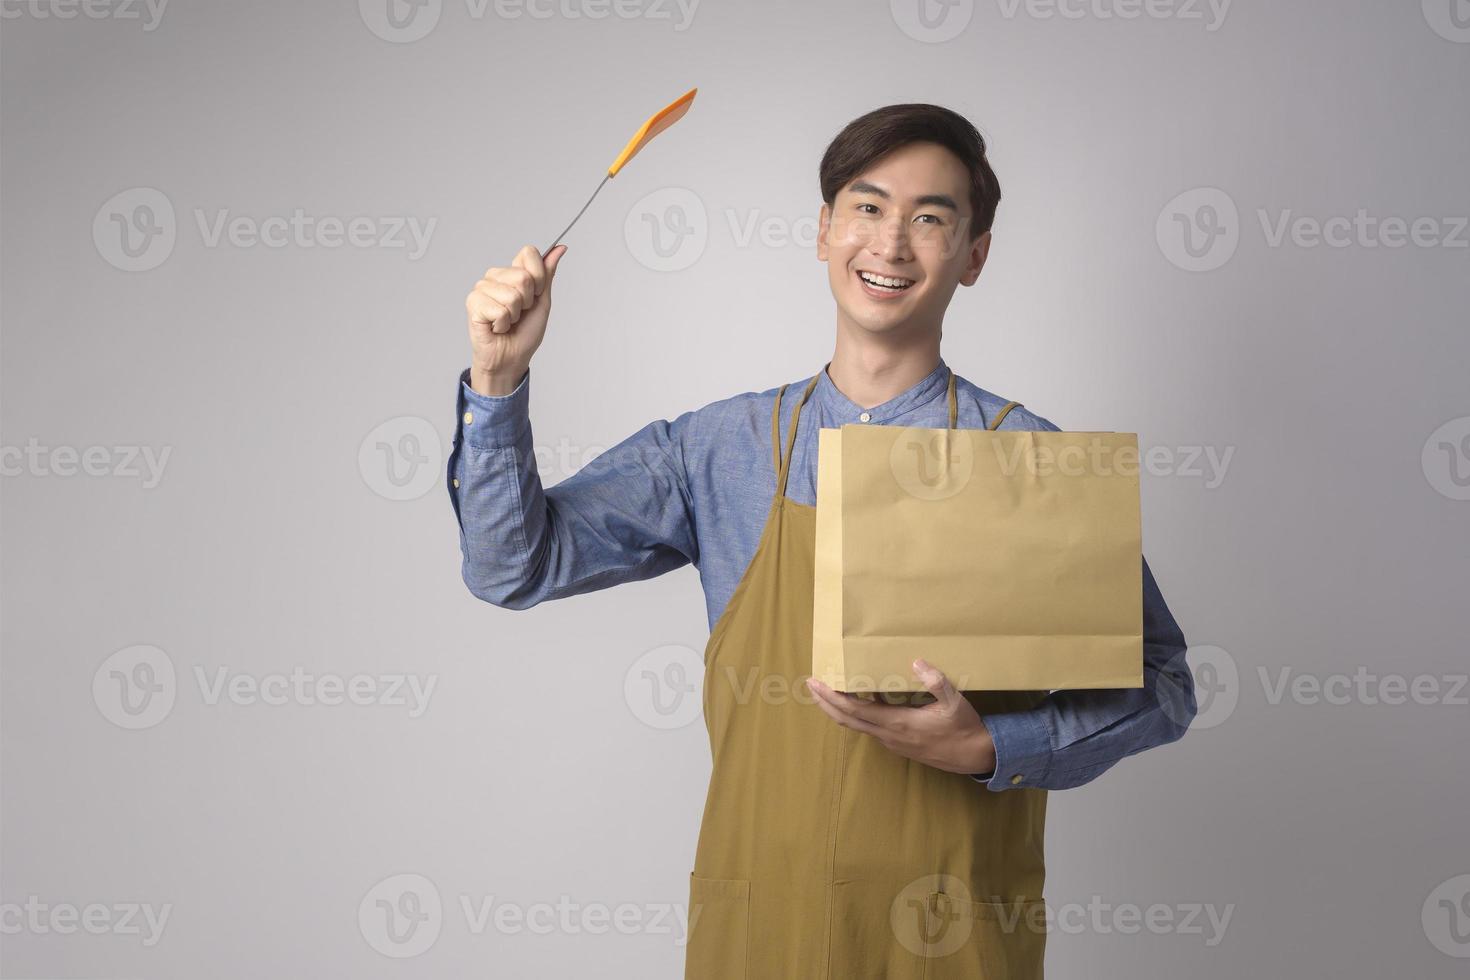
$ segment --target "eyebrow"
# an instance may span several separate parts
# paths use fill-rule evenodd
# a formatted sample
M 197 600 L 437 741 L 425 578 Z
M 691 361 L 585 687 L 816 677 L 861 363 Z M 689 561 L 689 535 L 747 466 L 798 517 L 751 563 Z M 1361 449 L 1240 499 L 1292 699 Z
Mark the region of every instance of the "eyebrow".
M 918 206 L 928 205 L 946 207 L 958 214 L 959 208 L 953 198 L 944 194 L 927 194 L 914 198 L 913 203 Z M 849 192 L 857 194 L 871 194 L 887 200 L 891 200 L 891 195 L 883 189 L 866 181 L 858 180 L 849 187 Z

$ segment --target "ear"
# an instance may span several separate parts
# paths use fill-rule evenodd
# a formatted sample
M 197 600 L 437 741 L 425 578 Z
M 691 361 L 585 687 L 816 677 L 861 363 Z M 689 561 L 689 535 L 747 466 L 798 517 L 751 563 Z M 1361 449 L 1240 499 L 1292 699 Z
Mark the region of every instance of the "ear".
M 992 236 L 991 232 L 987 231 L 977 238 L 971 247 L 964 271 L 959 281 L 966 286 L 972 286 L 978 279 L 988 256 Z
M 819 212 L 819 226 L 816 244 L 817 258 L 825 262 L 828 258 L 829 243 L 828 239 L 830 228 L 831 213 L 829 207 L 824 203 Z

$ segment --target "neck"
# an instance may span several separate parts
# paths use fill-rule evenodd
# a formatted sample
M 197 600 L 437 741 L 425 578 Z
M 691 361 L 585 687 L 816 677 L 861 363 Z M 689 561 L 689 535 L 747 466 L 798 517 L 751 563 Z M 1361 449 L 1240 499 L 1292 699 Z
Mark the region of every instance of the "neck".
M 827 372 L 835 387 L 854 404 L 867 409 L 882 404 L 911 388 L 935 369 L 939 362 L 939 331 L 925 332 L 921 335 L 888 339 L 843 329 L 839 324 L 836 345 Z

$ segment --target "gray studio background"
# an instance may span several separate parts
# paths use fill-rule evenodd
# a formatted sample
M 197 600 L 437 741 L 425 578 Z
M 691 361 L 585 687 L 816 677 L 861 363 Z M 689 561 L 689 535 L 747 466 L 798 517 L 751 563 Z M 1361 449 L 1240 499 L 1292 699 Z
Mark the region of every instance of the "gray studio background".
M 462 298 L 483 271 L 564 227 L 642 118 L 696 84 L 693 111 L 610 183 L 569 236 L 547 339 L 535 360 L 531 421 L 548 485 L 653 419 L 813 374 L 832 351 L 834 304 L 813 248 L 820 152 L 848 119 L 892 101 L 941 101 L 983 127 L 1004 189 L 990 262 L 977 288 L 960 291 L 947 317 L 943 356 L 964 376 L 1069 428 L 1135 431 L 1156 453 L 1144 479 L 1145 551 L 1191 644 L 1202 713 L 1187 737 L 1049 799 L 1049 974 L 1060 978 L 1463 977 L 1470 948 L 1465 590 L 1470 558 L 1470 390 L 1467 361 L 1470 8 L 1461 0 L 1129 5 L 1128 0 L 808 3 L 483 4 L 476 0 L 90 6 L 5 0 L 0 47 L 3 226 L 3 733 L 0 972 L 5 977 L 679 977 L 682 909 L 709 771 L 699 713 L 662 714 L 642 681 L 698 657 L 708 634 L 695 570 L 517 612 L 491 608 L 465 590 L 443 469 L 466 344 Z M 419 917 L 412 935 L 386 926 L 384 909 Z

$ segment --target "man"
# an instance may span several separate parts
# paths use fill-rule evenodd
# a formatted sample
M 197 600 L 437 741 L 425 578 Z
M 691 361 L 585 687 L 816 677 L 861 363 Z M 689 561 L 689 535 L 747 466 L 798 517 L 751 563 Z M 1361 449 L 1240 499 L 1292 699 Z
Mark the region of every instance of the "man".
M 553 279 L 567 248 L 520 250 L 510 268 L 491 269 L 466 300 L 473 361 L 462 376 L 449 490 L 461 527 L 464 581 L 476 596 L 509 610 L 652 577 L 693 562 L 700 571 L 712 633 L 705 654 L 705 720 L 710 732 L 713 769 L 690 885 L 689 978 L 1038 978 L 1044 954 L 1043 845 L 1046 791 L 1085 784 L 1127 755 L 1180 738 L 1196 710 L 1183 636 L 1143 561 L 1144 688 L 1103 690 L 959 692 L 915 651 L 914 670 L 933 699 L 917 707 L 842 694 L 810 680 L 818 429 L 852 424 L 1060 431 L 1049 420 L 956 376 L 939 354 L 942 320 L 956 286 L 975 284 L 987 257 L 1000 192 L 980 135 L 966 119 L 943 107 L 907 103 L 878 109 L 849 123 L 823 154 L 818 246 L 836 304 L 835 349 L 824 370 L 803 381 L 739 395 L 648 425 L 558 485 L 544 489 L 536 470 L 528 412 L 529 362 L 547 327 Z M 761 698 L 761 682 L 774 676 L 805 697 Z

